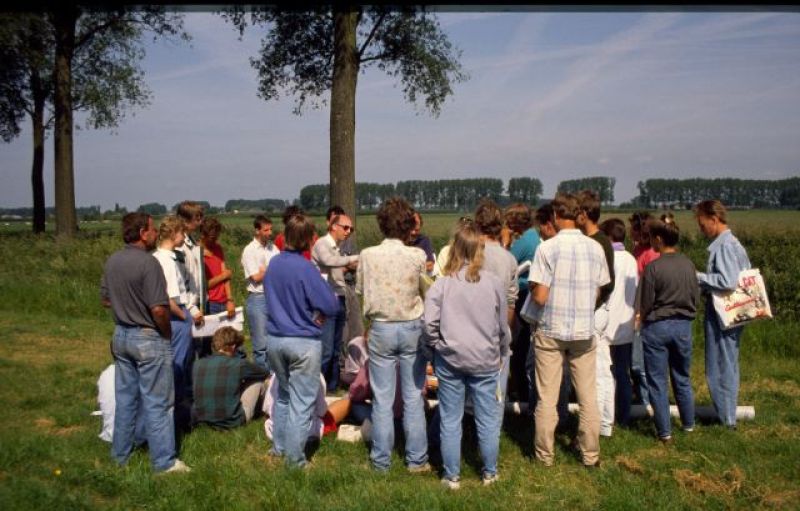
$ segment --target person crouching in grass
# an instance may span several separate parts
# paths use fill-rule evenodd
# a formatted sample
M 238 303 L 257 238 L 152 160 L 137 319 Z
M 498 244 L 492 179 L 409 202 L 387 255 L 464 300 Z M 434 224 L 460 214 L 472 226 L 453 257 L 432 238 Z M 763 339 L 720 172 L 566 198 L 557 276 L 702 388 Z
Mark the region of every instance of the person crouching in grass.
M 639 287 L 639 313 L 643 323 L 641 330 L 645 366 L 654 420 L 659 440 L 665 444 L 672 441 L 667 380 L 669 371 L 671 375 L 673 391 L 684 431 L 692 431 L 695 423 L 695 408 L 690 376 L 690 368 L 692 353 L 692 323 L 695 316 L 699 291 L 694 264 L 684 255 L 677 252 L 679 229 L 671 214 L 664 214 L 659 221 L 654 219 L 649 222 L 651 243 L 660 256 L 645 267 Z
M 206 424 L 217 429 L 231 429 L 251 421 L 265 393 L 264 382 L 268 375 L 267 369 L 234 355 L 244 341 L 242 334 L 230 326 L 225 326 L 216 331 L 212 339 L 213 355 L 195 361 L 193 374 L 194 392 L 193 423 L 198 424 Z
M 443 277 L 436 281 L 426 295 L 424 319 L 428 343 L 434 351 L 434 365 L 439 384 L 438 393 L 441 423 L 440 432 L 441 451 L 444 468 L 442 484 L 452 490 L 460 487 L 460 456 L 465 396 L 467 391 L 472 399 L 479 446 L 483 463 L 482 482 L 487 485 L 497 481 L 497 463 L 501 419 L 497 407 L 499 388 L 498 380 L 504 356 L 508 356 L 511 336 L 508 324 L 508 307 L 504 285 L 498 277 L 483 269 L 483 244 L 478 230 L 473 223 L 465 223 L 460 226 L 455 236 Z

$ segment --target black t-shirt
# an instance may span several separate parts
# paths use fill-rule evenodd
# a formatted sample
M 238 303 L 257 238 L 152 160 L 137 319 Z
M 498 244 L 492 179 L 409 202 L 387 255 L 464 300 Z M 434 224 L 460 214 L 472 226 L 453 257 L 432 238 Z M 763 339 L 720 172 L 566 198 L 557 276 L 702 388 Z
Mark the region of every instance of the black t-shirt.
M 596 308 L 597 308 L 608 300 L 614 289 L 615 285 L 614 258 L 614 251 L 611 242 L 603 231 L 598 230 L 595 234 L 591 235 L 590 237 L 599 243 L 603 249 L 608 267 L 608 271 L 610 278 L 610 282 L 600 288 L 600 293 L 596 303 Z

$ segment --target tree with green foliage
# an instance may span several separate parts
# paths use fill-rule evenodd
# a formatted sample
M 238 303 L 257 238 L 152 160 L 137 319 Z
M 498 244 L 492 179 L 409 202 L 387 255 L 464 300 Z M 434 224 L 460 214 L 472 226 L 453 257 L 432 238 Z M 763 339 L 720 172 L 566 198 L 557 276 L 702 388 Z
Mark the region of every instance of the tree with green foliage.
M 530 205 L 535 206 L 538 202 L 543 192 L 543 187 L 541 181 L 537 178 L 523 177 L 511 178 L 508 185 L 508 194 L 510 202 L 521 202 Z
M 467 78 L 459 63 L 460 51 L 454 48 L 442 30 L 436 17 L 421 8 L 407 7 L 398 10 L 383 6 L 368 7 L 336 3 L 303 12 L 293 12 L 267 7 L 233 7 L 222 13 L 223 18 L 231 22 L 242 36 L 248 26 L 266 26 L 270 30 L 263 40 L 259 57 L 250 60 L 259 75 L 258 95 L 265 100 L 277 99 L 283 89 L 296 97 L 295 112 L 299 114 L 307 103 L 316 108 L 325 103 L 324 94 L 330 90 L 330 203 L 341 205 L 347 211 L 355 211 L 356 201 L 355 168 L 355 102 L 358 74 L 373 65 L 400 81 L 406 99 L 413 104 L 424 97 L 424 107 L 434 115 L 438 115 L 446 98 L 452 94 L 452 85 Z
M 46 220 L 43 170 L 44 164 L 44 142 L 46 129 L 52 125 L 52 118 L 46 119 L 46 105 L 52 98 L 53 35 L 49 25 L 41 15 L 28 13 L 1 13 L 0 18 L 0 137 L 6 142 L 10 142 L 20 134 L 21 125 L 27 114 L 31 120 L 33 139 L 33 157 L 31 175 L 33 206 L 33 233 L 44 233 Z
M 616 179 L 611 177 L 596 176 L 598 177 L 589 177 L 564 181 L 560 182 L 557 188 L 558 192 L 571 193 L 576 193 L 586 189 L 595 191 L 599 194 L 601 203 L 606 204 L 610 204 L 614 202 L 614 191 Z
M 153 202 L 140 205 L 136 211 L 141 213 L 145 213 L 154 216 L 158 216 L 167 214 L 167 207 L 162 204 Z
M 53 71 L 56 43 L 52 16 L 46 13 L 15 12 L 0 14 L 0 59 L 3 65 L 0 71 L 0 134 L 7 143 L 20 133 L 20 125 L 26 114 L 30 117 L 33 136 L 33 161 L 31 177 L 33 194 L 33 232 L 43 232 L 45 228 L 45 205 L 43 170 L 44 162 L 44 142 L 47 131 L 53 127 L 54 76 Z M 85 111 L 88 115 L 84 127 L 94 129 L 117 127 L 129 108 L 149 105 L 150 92 L 145 85 L 139 64 L 144 53 L 129 36 L 119 32 L 103 31 L 76 48 L 73 55 L 71 99 L 73 111 Z
M 77 232 L 73 155 L 73 111 L 84 108 L 90 111 L 88 122 L 92 127 L 113 127 L 118 125 L 127 107 L 145 105 L 150 96 L 143 82 L 143 73 L 138 64 L 145 54 L 141 41 L 145 32 L 153 34 L 154 38 L 165 37 L 189 41 L 189 36 L 183 30 L 183 19 L 181 15 L 167 12 L 163 6 L 98 8 L 82 7 L 72 3 L 55 4 L 43 17 L 51 25 L 55 42 L 53 78 L 55 123 L 54 132 L 54 145 L 56 232 L 59 236 L 70 238 Z

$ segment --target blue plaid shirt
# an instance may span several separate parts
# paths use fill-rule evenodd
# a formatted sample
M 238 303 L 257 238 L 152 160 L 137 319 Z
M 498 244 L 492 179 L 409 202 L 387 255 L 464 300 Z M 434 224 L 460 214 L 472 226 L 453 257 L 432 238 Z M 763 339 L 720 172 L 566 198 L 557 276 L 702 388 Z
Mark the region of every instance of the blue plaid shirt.
M 556 236 L 540 244 L 535 253 L 528 280 L 549 288 L 549 295 L 542 312 L 539 330 L 544 336 L 564 341 L 582 340 L 591 339 L 594 329 L 594 314 L 598 288 L 610 282 L 610 277 L 603 248 L 594 240 L 584 235 L 577 229 L 562 229 Z

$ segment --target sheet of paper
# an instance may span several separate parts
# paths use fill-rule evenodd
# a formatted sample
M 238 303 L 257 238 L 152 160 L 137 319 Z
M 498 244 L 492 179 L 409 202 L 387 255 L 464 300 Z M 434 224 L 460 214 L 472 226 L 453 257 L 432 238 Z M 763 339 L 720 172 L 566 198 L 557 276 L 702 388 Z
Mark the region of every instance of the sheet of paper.
M 230 326 L 239 331 L 243 331 L 244 320 L 243 307 L 240 306 L 235 309 L 236 314 L 233 319 L 229 319 L 225 311 L 219 313 L 204 316 L 205 323 L 200 328 L 193 324 L 192 331 L 192 337 L 210 337 L 220 328 L 224 326 Z

